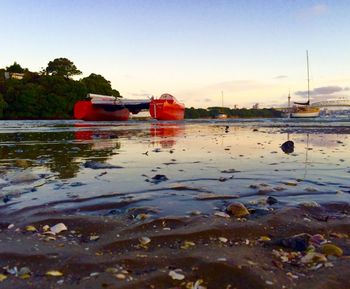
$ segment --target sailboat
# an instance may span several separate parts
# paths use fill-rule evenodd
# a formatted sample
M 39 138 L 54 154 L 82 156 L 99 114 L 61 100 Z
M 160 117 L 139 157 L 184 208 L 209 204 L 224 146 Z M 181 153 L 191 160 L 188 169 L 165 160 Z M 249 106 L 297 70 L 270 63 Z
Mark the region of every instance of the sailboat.
M 310 89 L 309 68 L 309 62 L 308 51 L 306 51 L 307 63 L 307 74 L 308 88 L 307 93 L 308 101 L 304 103 L 296 102 L 294 102 L 294 106 L 291 108 L 291 112 L 290 117 L 295 118 L 311 118 L 318 117 L 320 113 L 320 108 L 311 106 L 310 103 Z
M 217 115 L 216 116 L 217 119 L 226 119 L 227 117 L 227 116 L 223 111 L 223 91 L 221 91 L 222 102 L 222 106 L 221 113 L 220 113 Z

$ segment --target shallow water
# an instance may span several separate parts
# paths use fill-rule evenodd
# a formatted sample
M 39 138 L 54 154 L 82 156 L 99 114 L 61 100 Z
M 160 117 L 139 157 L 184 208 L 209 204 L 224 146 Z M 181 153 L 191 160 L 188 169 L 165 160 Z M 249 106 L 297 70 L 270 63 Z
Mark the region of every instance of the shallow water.
M 2 121 L 0 128 L 0 166 L 1 208 L 4 215 L 36 207 L 43 208 L 48 204 L 53 208 L 75 214 L 112 215 L 122 214 L 129 209 L 137 207 L 152 207 L 160 216 L 183 215 L 196 210 L 208 213 L 223 207 L 232 199 L 254 206 L 269 195 L 278 198 L 280 206 L 290 206 L 305 202 L 315 201 L 321 203 L 350 202 L 350 164 L 349 160 L 350 130 L 350 119 L 289 120 L 285 119 L 266 120 L 244 120 L 164 122 L 145 121 L 113 122 L 41 121 Z M 286 155 L 279 146 L 287 140 L 292 140 L 295 144 L 294 152 Z M 118 168 L 90 169 L 88 161 L 112 165 Z M 151 179 L 157 175 L 164 175 L 168 179 Z

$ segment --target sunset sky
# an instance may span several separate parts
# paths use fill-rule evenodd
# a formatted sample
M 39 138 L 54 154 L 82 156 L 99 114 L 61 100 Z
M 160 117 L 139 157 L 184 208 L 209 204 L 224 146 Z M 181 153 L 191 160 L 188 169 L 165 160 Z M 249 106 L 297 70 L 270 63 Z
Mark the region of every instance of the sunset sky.
M 190 107 L 204 107 L 221 105 L 221 90 L 224 94 L 224 106 L 236 105 L 249 107 L 257 102 L 264 106 L 280 105 L 286 102 L 289 89 L 294 100 L 302 100 L 307 89 L 306 74 L 306 49 L 309 49 L 311 86 L 313 99 L 322 99 L 350 95 L 350 38 L 349 1 L 256 0 L 200 1 L 151 0 L 99 1 L 91 0 L 10 1 L 0 0 L 0 24 L 2 28 L 0 55 L 0 67 L 8 66 L 15 61 L 33 71 L 38 71 L 54 58 L 65 57 L 73 61 L 86 77 L 92 72 L 103 75 L 125 98 L 144 98 L 151 95 L 158 96 L 165 92 L 171 93 Z

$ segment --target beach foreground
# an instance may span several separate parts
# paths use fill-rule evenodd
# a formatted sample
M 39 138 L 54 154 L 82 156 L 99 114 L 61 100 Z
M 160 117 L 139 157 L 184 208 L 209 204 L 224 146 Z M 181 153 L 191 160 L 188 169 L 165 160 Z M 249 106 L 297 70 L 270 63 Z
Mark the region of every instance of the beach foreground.
M 350 126 L 348 122 L 297 122 L 290 123 L 263 121 L 227 121 L 223 122 L 143 123 L 90 124 L 68 122 L 18 123 L 5 121 L 1 134 L 1 191 L 2 203 L 0 213 L 0 288 L 253 288 L 349 288 L 350 282 L 346 273 L 350 267 L 350 242 L 349 167 L 348 155 Z M 288 140 L 293 141 L 293 147 L 280 148 Z

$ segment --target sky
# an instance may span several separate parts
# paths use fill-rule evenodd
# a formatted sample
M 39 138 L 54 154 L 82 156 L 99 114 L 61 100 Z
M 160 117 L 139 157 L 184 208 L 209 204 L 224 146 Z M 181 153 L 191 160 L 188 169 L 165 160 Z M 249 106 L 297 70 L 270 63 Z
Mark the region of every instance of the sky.
M 309 50 L 310 68 L 310 85 L 312 101 L 350 96 L 350 22 L 349 18 L 350 1 L 268 0 L 127 0 L 121 1 L 103 0 L 0 0 L 0 24 L 2 28 L 0 44 L 0 67 L 9 66 L 15 61 L 32 71 L 38 71 L 54 58 L 65 57 L 70 59 L 83 73 L 80 77 L 95 73 L 103 75 L 126 98 L 145 98 L 170 93 L 190 107 L 221 106 L 221 91 L 224 97 L 224 106 L 249 107 L 258 102 L 261 107 L 281 106 L 286 103 L 289 90 L 293 100 L 305 100 L 307 87 L 306 60 L 306 50 Z

